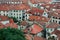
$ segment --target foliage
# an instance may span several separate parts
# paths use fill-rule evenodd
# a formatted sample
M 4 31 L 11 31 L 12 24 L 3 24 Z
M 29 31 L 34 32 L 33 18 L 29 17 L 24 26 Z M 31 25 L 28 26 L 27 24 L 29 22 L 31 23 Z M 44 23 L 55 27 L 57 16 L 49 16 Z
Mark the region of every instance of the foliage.
M 13 19 L 15 23 L 18 22 L 17 18 L 13 17 L 8 17 Z
M 23 32 L 20 30 L 12 28 L 2 28 L 4 29 L 0 29 L 0 40 L 26 40 Z
M 55 40 L 55 37 L 53 35 L 51 38 L 51 36 L 47 39 L 50 40 Z

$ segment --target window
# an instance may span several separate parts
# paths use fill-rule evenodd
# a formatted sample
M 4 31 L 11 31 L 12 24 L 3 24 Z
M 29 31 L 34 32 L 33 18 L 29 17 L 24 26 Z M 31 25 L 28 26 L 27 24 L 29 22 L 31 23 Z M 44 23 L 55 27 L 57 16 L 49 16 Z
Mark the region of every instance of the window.
M 57 24 L 57 21 L 56 22 Z
M 59 23 L 60 25 L 60 20 Z
M 60 19 L 60 18 L 59 17 L 59 19 Z
M 21 17 L 18 18 L 21 19 Z
M 12 16 L 12 13 L 11 14 Z
M 54 23 L 54 20 L 53 21 Z
M 25 18 L 25 16 L 22 17 Z
M 8 14 L 7 15 L 8 17 Z
M 43 14 L 46 15 L 46 13 Z
M 15 13 L 15 10 L 14 11 Z
M 14 14 L 15 16 L 15 13 Z
M 21 11 L 24 12 L 24 10 Z
M 51 20 L 50 21 L 51 23 Z
M 57 17 L 56 18 L 57 20 Z
M 52 32 L 52 29 L 51 30 Z
M 4 15 L 5 17 L 5 14 Z
M 27 18 L 27 15 L 26 16 Z
M 53 18 L 55 18 L 54 16 Z
M 18 17 L 17 16 L 17 18 L 18 18 Z

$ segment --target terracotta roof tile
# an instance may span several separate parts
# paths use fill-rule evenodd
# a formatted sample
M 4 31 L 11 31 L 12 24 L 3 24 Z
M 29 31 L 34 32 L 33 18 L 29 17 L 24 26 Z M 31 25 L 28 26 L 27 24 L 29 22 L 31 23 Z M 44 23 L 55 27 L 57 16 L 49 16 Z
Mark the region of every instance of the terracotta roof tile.
M 49 16 L 51 16 L 55 17 L 60 18 L 60 13 L 58 13 L 55 11 L 56 12 L 51 12 L 50 11 Z
M 60 36 L 60 30 L 55 30 L 50 34 L 57 34 L 55 35 Z
M 51 23 L 45 27 L 50 28 L 56 28 L 60 26 L 59 24 L 55 23 Z
M 32 39 L 32 35 L 29 34 L 25 34 L 27 40 L 31 40 Z
M 32 24 L 31 30 L 31 34 L 36 34 L 42 31 L 44 29 L 42 27 L 36 24 L 34 24 L 33 26 Z
M 33 3 L 34 4 L 42 2 L 40 3 L 48 3 L 52 1 L 53 0 L 30 0 L 32 4 Z
M 26 21 L 22 21 L 21 24 L 22 25 L 24 26 L 28 24 Z
M 5 10 L 7 11 L 12 10 L 28 10 L 30 7 L 26 4 L 0 4 L 0 10 L 6 11 Z
M 34 40 L 46 40 L 46 39 L 42 37 L 34 36 Z
M 1 22 L 0 24 L 0 29 L 2 28 L 6 28 L 5 27 Z
M 4 21 L 10 19 L 6 16 L 0 16 L 0 21 Z
M 9 19 L 9 21 L 10 23 L 14 23 L 13 19 Z
M 30 15 L 29 20 L 34 21 L 39 21 L 43 22 L 47 22 L 51 19 L 41 16 L 31 16 Z
M 53 34 L 57 35 L 58 40 L 60 40 L 60 30 L 55 30 L 50 34 Z
M 18 28 L 18 26 L 14 23 L 15 24 L 9 23 L 4 26 L 12 28 Z
M 44 10 L 36 8 L 37 7 L 34 7 L 29 11 L 26 13 L 35 14 L 35 13 L 38 14 L 39 12 L 39 15 L 42 15 L 44 11 Z

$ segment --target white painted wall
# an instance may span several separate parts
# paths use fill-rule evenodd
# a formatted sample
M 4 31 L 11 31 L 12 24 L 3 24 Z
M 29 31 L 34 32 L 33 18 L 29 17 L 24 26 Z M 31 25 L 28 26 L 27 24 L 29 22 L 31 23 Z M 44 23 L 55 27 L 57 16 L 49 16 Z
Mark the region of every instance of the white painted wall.
M 15 10 L 11 10 L 9 11 L 0 11 L 0 15 L 12 17 L 16 17 L 17 19 L 22 21 L 23 12 L 24 14 L 26 12 L 26 10 L 17 10 L 13 11 Z

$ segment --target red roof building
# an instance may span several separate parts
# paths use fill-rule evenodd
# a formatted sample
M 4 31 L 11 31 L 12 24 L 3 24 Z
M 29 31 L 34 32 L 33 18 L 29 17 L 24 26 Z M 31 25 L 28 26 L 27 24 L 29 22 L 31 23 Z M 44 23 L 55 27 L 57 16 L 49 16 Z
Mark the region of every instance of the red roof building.
M 54 34 L 57 35 L 57 39 L 60 40 L 60 30 L 56 30 L 54 31 L 50 34 Z
M 37 7 L 32 7 L 32 9 L 26 13 L 37 15 L 42 15 L 44 11 L 44 10 L 36 8 Z
M 0 22 L 0 27 L 3 28 L 9 27 L 14 28 L 18 28 L 18 26 L 14 23 L 13 19 L 10 18 L 10 19 L 6 16 L 0 16 L 1 21 Z
M 46 39 L 42 37 L 34 36 L 34 39 L 32 40 L 46 40 Z
M 32 24 L 31 30 L 31 34 L 36 34 L 42 31 L 44 29 L 42 27 L 37 25 L 38 24 L 34 24 L 33 26 Z
M 0 10 L 3 11 L 15 10 L 26 10 L 30 8 L 27 4 L 0 4 Z
M 5 21 L 9 19 L 7 16 L 0 16 L 0 21 Z
M 51 23 L 47 25 L 46 28 L 58 28 L 60 25 L 56 23 Z
M 25 34 L 26 39 L 28 40 L 32 40 L 32 35 L 30 34 Z
M 33 2 L 33 4 L 40 3 L 48 3 L 52 1 L 53 0 L 30 0 L 32 4 Z
M 34 21 L 45 22 L 47 22 L 51 19 L 41 16 L 31 16 L 30 15 L 29 20 Z

